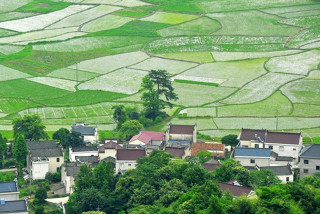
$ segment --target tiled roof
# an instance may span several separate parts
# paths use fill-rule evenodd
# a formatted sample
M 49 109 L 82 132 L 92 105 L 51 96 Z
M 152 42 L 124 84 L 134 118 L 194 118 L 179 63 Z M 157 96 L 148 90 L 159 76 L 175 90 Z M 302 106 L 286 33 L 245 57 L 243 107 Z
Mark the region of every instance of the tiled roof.
M 240 136 L 240 140 L 244 140 L 248 141 L 253 140 L 259 140 L 256 138 L 260 137 L 262 141 L 265 141 L 265 136 L 266 130 L 264 129 L 242 129 Z
M 25 200 L 17 200 L 13 201 L 5 201 L 5 204 L 0 206 L 0 213 L 20 213 L 20 212 L 24 213 L 28 211 L 27 207 L 26 202 Z
M 53 140 L 49 141 L 27 141 L 27 146 L 29 150 L 42 149 L 53 149 L 57 147 L 57 145 L 55 141 Z
M 18 190 L 17 191 L 17 186 L 15 181 L 10 181 L 12 182 L 1 182 L 0 185 L 0 193 L 9 192 L 17 192 Z
M 195 127 L 195 125 L 178 125 L 170 124 L 169 131 L 169 133 L 174 134 L 185 134 L 192 135 Z
M 272 143 L 289 144 L 294 144 L 298 145 L 299 144 L 300 140 L 301 133 L 297 133 L 279 132 L 273 132 L 267 131 L 266 143 Z
M 260 167 L 260 170 L 263 170 L 268 169 L 273 171 L 275 175 L 281 176 L 282 175 L 292 175 L 292 171 L 290 166 L 288 165 L 286 166 L 270 166 Z
M 98 163 L 99 161 L 98 156 L 75 156 L 75 159 L 78 160 L 83 163 Z
M 185 154 L 185 148 L 177 148 L 171 147 L 167 147 L 166 146 L 165 151 L 169 153 L 175 157 L 179 157 L 182 158 Z
M 151 140 L 156 141 L 163 141 L 164 137 L 164 133 L 162 132 L 145 131 L 141 131 L 138 135 L 133 136 L 130 140 L 130 142 L 134 141 L 135 140 L 139 140 L 144 143 L 146 144 L 150 142 Z
M 211 171 L 215 170 L 215 168 L 219 166 L 218 162 L 213 160 L 210 160 L 206 162 L 201 164 L 205 169 L 207 171 Z
M 76 132 L 82 133 L 80 134 L 82 135 L 95 135 L 95 131 L 97 127 L 89 126 L 86 124 L 76 123 L 71 126 L 71 131 Z
M 271 152 L 270 149 L 264 148 L 236 148 L 235 150 L 234 157 L 270 157 Z
M 191 155 L 194 156 L 199 152 L 202 151 L 214 150 L 219 151 L 223 151 L 223 153 L 225 149 L 225 145 L 224 144 L 214 143 L 193 143 L 192 146 Z
M 98 151 L 98 149 L 96 147 L 92 146 L 77 146 L 79 147 L 74 147 L 72 148 L 72 152 L 79 152 L 94 151 Z
M 254 191 L 253 190 L 252 188 L 240 186 L 220 182 L 218 183 L 220 187 L 222 192 L 226 192 L 224 191 L 229 190 L 232 195 L 236 197 L 238 197 L 243 195 L 248 196 L 250 192 Z
M 117 160 L 137 160 L 139 158 L 146 156 L 146 151 L 143 149 L 121 149 L 117 150 Z
M 76 177 L 76 176 L 80 171 L 80 167 L 75 163 L 68 163 L 70 164 L 66 164 L 64 165 L 66 172 L 67 176 L 69 176 Z
M 121 146 L 115 142 L 111 141 L 110 141 L 106 143 L 101 146 L 100 145 L 99 152 L 100 153 L 105 153 L 105 150 L 108 149 L 122 149 L 122 146 Z
M 313 144 L 309 146 L 308 146 L 302 150 L 301 155 L 300 153 L 300 157 L 305 157 L 320 158 L 320 144 Z

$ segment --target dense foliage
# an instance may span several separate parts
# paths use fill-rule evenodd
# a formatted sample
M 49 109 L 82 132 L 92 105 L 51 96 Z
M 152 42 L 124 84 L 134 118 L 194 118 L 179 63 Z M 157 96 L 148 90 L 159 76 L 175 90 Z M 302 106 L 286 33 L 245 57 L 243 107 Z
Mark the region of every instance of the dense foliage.
M 208 172 L 201 166 L 198 158 L 187 161 L 179 159 L 171 160 L 172 156 L 164 151 L 153 151 L 150 156 L 139 159 L 136 169 L 127 171 L 124 175 L 114 175 L 114 171 L 110 163 L 101 162 L 93 171 L 88 165 L 83 165 L 77 179 L 74 192 L 67 203 L 67 213 L 71 214 L 99 210 L 109 214 L 127 213 L 131 214 L 176 213 L 197 213 L 206 214 L 217 213 L 221 214 L 226 213 L 246 214 L 257 213 L 318 213 L 320 209 L 320 176 L 309 177 L 300 181 L 283 185 L 271 171 L 256 171 L 250 172 L 244 168 L 237 162 L 231 159 L 223 162 L 214 172 Z M 233 196 L 227 191 L 223 194 L 217 182 L 222 181 L 226 182 L 236 178 L 239 183 L 245 186 L 253 186 L 257 196 L 249 198 L 240 197 L 233 200 Z M 267 182 L 263 183 L 255 181 L 256 176 L 263 176 L 267 173 L 270 178 Z

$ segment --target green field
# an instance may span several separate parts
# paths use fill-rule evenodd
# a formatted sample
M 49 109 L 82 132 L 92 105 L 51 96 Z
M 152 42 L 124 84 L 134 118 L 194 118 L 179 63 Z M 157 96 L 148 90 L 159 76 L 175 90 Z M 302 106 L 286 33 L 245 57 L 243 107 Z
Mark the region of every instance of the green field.
M 39 114 L 47 126 L 47 131 L 54 131 L 61 127 L 69 128 L 70 124 L 80 120 L 89 123 L 99 125 L 99 130 L 109 130 L 114 128 L 112 105 L 120 104 L 141 109 L 141 80 L 151 69 L 164 69 L 168 71 L 179 99 L 174 102 L 174 108 L 165 110 L 171 117 L 166 123 L 149 129 L 163 130 L 169 122 L 184 124 L 198 124 L 198 131 L 218 137 L 231 133 L 237 134 L 241 128 L 264 128 L 275 130 L 278 115 L 278 130 L 300 131 L 313 137 L 320 137 L 320 2 L 316 0 L 240 0 L 236 1 L 198 0 L 70 0 L 66 1 L 48 0 L 11 0 L 0 2 L 0 128 L 6 136 L 12 136 L 11 123 L 14 118 L 30 113 Z

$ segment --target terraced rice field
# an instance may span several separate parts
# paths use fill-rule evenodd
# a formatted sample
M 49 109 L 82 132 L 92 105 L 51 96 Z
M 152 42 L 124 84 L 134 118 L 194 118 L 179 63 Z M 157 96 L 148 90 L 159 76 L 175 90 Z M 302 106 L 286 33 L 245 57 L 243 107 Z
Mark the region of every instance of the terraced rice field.
M 151 69 L 165 69 L 170 73 L 174 88 L 179 97 L 174 103 L 174 109 L 166 111 L 172 117 L 171 122 L 182 124 L 198 124 L 199 131 L 215 136 L 221 136 L 231 133 L 237 134 L 240 128 L 264 128 L 275 130 L 278 116 L 278 130 L 301 131 L 307 135 L 320 137 L 320 2 L 313 0 L 250 0 L 226 1 L 206 0 L 191 1 L 153 0 L 72 0 L 58 1 L 56 8 L 44 3 L 54 0 L 43 0 L 43 5 L 31 9 L 26 5 L 36 0 L 0 0 L 0 130 L 12 130 L 11 122 L 15 118 L 30 113 L 40 114 L 48 129 L 54 131 L 61 127 L 68 128 L 70 124 L 78 120 L 99 125 L 100 129 L 114 129 L 112 105 L 120 104 L 141 109 L 141 80 Z

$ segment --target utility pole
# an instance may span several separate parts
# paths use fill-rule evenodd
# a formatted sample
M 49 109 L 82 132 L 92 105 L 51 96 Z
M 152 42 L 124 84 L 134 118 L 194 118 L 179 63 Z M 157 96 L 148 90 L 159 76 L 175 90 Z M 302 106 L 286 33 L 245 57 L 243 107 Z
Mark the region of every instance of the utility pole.
M 30 99 L 29 98 L 27 99 L 28 103 L 28 109 L 27 114 L 29 114 L 30 103 Z

